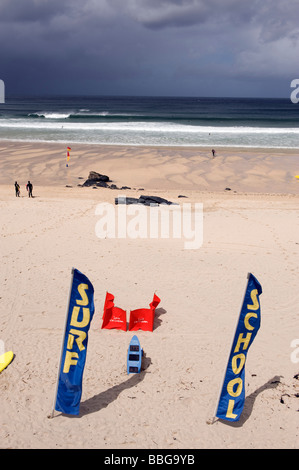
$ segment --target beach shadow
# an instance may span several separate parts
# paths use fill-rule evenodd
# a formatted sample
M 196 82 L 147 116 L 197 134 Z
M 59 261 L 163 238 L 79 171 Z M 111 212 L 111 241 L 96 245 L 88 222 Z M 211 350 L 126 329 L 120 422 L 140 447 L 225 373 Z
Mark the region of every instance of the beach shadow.
M 283 376 L 275 376 L 260 387 L 254 392 L 247 397 L 246 397 L 242 414 L 239 421 L 233 422 L 228 421 L 220 419 L 218 420 L 222 423 L 235 428 L 242 427 L 251 415 L 253 409 L 254 403 L 258 395 L 264 391 L 269 389 L 273 389 L 277 387 L 281 383 L 279 379 Z
M 162 319 L 159 317 L 162 315 L 168 312 L 165 309 L 161 308 L 156 308 L 155 313 L 154 321 L 153 330 L 157 329 L 161 324 L 162 323 Z
M 79 415 L 73 417 L 81 417 L 93 413 L 97 412 L 105 408 L 111 403 L 116 400 L 121 393 L 125 390 L 137 386 L 141 382 L 142 382 L 146 374 L 146 372 L 151 363 L 151 359 L 144 354 L 142 359 L 142 363 L 141 372 L 136 374 L 130 374 L 129 378 L 123 382 L 110 388 L 107 390 L 96 395 L 81 403 L 80 407 L 80 411 Z

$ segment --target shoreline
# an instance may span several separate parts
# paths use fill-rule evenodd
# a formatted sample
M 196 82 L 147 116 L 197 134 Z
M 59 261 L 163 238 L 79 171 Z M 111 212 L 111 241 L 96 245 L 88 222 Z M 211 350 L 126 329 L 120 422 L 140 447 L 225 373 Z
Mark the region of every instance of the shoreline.
M 295 153 L 299 155 L 299 147 L 264 147 L 256 146 L 258 147 L 244 146 L 229 146 L 213 145 L 209 146 L 205 145 L 184 145 L 180 146 L 168 145 L 158 145 L 136 144 L 137 145 L 129 144 L 104 143 L 88 142 L 66 141 L 21 140 L 17 139 L 0 139 L 0 149 L 2 145 L 14 144 L 27 145 L 25 144 L 40 146 L 46 145 L 47 146 L 67 146 L 74 145 L 78 147 L 84 147 L 88 146 L 92 147 L 96 146 L 106 148 L 104 147 L 127 148 L 134 148 L 132 149 L 141 148 L 155 149 L 186 150 L 199 150 L 211 152 L 212 148 L 225 152 L 226 151 L 257 152 L 269 151 L 277 153 Z

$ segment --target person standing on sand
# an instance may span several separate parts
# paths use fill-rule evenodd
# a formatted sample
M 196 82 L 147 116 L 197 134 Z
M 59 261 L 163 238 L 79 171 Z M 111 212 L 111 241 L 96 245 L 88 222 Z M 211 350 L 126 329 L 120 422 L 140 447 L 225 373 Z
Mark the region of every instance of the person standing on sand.
M 29 180 L 26 186 L 26 188 L 28 192 L 28 197 L 33 197 L 32 194 L 33 186 L 31 182 Z
M 215 156 L 215 150 L 213 148 L 212 151 L 213 159 Z
M 20 197 L 20 187 L 18 183 L 17 182 L 16 180 L 14 185 L 15 187 L 15 189 L 16 197 Z

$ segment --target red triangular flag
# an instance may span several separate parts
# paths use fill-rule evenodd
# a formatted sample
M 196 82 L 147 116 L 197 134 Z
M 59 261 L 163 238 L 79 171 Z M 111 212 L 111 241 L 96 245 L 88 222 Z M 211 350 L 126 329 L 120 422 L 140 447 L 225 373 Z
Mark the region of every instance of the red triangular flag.
M 102 329 L 114 329 L 112 328 L 120 329 L 126 331 L 126 311 L 120 308 L 114 306 L 114 296 L 107 292 L 104 306 L 103 317 Z
M 153 300 L 150 304 L 150 309 L 143 308 L 130 311 L 129 331 L 135 331 L 139 329 L 146 331 L 153 331 L 153 328 L 155 312 L 156 307 L 160 304 L 160 299 L 155 293 L 153 299 Z

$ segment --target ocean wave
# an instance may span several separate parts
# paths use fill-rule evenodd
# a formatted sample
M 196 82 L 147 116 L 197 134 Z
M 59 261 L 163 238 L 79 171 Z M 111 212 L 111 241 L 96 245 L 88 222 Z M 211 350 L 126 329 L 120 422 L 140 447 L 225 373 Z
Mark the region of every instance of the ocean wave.
M 295 127 L 290 128 L 278 127 L 261 127 L 239 126 L 224 126 L 194 125 L 172 122 L 152 122 L 150 123 L 141 121 L 109 122 L 89 122 L 85 123 L 79 122 L 57 122 L 54 117 L 48 121 L 41 120 L 11 119 L 0 119 L 0 128 L 31 129 L 58 130 L 60 129 L 80 131 L 109 131 L 155 133 L 176 133 L 199 134 L 244 134 L 248 135 L 255 134 L 275 135 L 290 134 L 299 134 L 299 128 Z
M 126 122 L 165 123 L 179 123 L 187 125 L 190 124 L 196 126 L 208 126 L 221 127 L 225 126 L 230 127 L 241 127 L 268 128 L 272 126 L 276 128 L 288 128 L 289 125 L 294 126 L 294 119 L 289 118 L 273 117 L 266 116 L 264 117 L 260 115 L 258 120 L 254 117 L 238 115 L 217 117 L 211 116 L 202 116 L 198 114 L 192 115 L 184 115 L 184 113 L 176 115 L 160 114 L 152 114 L 117 112 L 103 111 L 91 112 L 90 109 L 80 109 L 79 111 L 51 112 L 37 112 L 29 113 L 23 118 L 36 119 L 44 119 L 52 121 L 70 121 L 74 120 L 83 122 L 87 121 L 110 122 Z
M 29 113 L 28 116 L 30 118 L 36 118 L 55 119 L 66 119 L 70 117 L 70 114 L 68 113 L 59 113 L 41 112 L 38 112 L 34 113 Z
M 114 114 L 107 111 L 92 113 L 89 109 L 83 109 L 78 112 L 60 113 L 54 112 L 40 112 L 30 113 L 26 116 L 29 118 L 38 118 L 54 120 L 78 119 L 83 119 L 81 120 L 90 119 L 100 119 L 108 117 L 124 118 L 125 119 L 132 115 L 128 114 Z
M 36 98 L 28 97 L 23 100 L 18 98 L 9 102 L 1 107 L 0 124 L 0 139 L 51 142 L 74 142 L 109 145 L 164 146 L 210 146 L 284 148 L 299 148 L 299 130 L 298 109 L 286 100 L 222 99 L 131 97 L 60 97 L 54 98 L 42 97 Z

